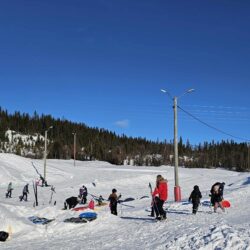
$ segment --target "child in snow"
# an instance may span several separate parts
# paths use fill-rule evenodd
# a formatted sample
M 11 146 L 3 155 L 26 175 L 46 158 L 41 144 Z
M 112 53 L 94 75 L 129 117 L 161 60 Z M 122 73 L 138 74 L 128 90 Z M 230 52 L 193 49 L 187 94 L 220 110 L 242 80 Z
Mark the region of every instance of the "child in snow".
M 81 199 L 81 204 L 86 204 L 87 200 L 88 190 L 87 192 L 87 187 L 86 187 L 83 185 L 79 190 L 79 196 Z
M 154 210 L 156 214 L 158 220 L 162 220 L 166 219 L 166 213 L 163 208 L 163 205 L 166 200 L 167 200 L 168 196 L 168 189 L 167 180 L 166 180 L 160 175 L 158 175 L 156 179 L 156 186 L 154 191 L 152 194 L 154 206 Z
M 199 189 L 199 186 L 195 185 L 193 191 L 191 193 L 189 198 L 189 202 L 193 201 L 192 202 L 193 206 L 193 214 L 196 214 L 197 210 L 198 212 L 199 203 L 200 205 L 200 200 L 202 197 L 201 193 Z
M 224 213 L 225 210 L 222 204 L 223 197 L 223 193 L 225 184 L 224 182 L 220 183 L 221 182 L 216 182 L 211 188 L 211 203 L 214 207 L 214 212 L 216 212 L 218 207 L 220 207 Z
M 117 191 L 116 189 L 112 189 L 112 193 L 110 195 L 108 199 L 110 202 L 110 206 L 111 214 L 116 215 L 117 215 L 117 205 L 119 198 L 120 200 L 121 194 L 118 196 L 117 195 Z
M 28 183 L 24 186 L 23 190 L 23 194 L 24 195 L 20 196 L 20 201 L 25 200 L 23 201 L 27 201 L 27 196 L 29 192 L 28 188 L 29 184 Z
M 103 205 L 104 197 L 103 199 L 102 195 L 100 195 L 97 201 L 99 206 L 102 206 Z
M 6 196 L 6 198 L 11 198 L 13 188 L 12 187 L 12 183 L 11 181 L 8 185 Z

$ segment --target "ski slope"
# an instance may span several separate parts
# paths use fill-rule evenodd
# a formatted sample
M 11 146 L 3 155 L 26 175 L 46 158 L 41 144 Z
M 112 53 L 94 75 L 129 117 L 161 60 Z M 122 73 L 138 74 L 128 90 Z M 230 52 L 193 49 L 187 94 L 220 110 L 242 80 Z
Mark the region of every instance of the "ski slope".
M 72 160 L 47 160 L 47 176 L 48 184 L 54 185 L 56 189 L 52 204 L 56 199 L 56 206 L 49 204 L 51 192 L 50 187 L 38 187 L 39 206 L 33 208 L 34 198 L 32 182 L 39 177 L 31 163 L 33 161 L 39 172 L 43 175 L 43 161 L 24 158 L 10 154 L 0 154 L 0 231 L 11 231 L 11 237 L 5 242 L 0 242 L 0 249 L 34 249 L 38 250 L 47 249 L 121 249 L 125 250 L 136 249 L 225 249 L 232 250 L 250 249 L 250 173 L 240 173 L 218 169 L 190 169 L 180 168 L 179 173 L 183 202 L 179 203 L 173 202 L 174 176 L 174 168 L 169 166 L 153 167 L 114 166 L 105 162 L 77 162 L 74 168 Z M 136 199 L 130 202 L 123 203 L 134 207 L 118 206 L 118 217 L 111 215 L 108 206 L 95 208 L 99 217 L 94 221 L 84 224 L 71 224 L 63 222 L 65 218 L 76 217 L 81 213 L 68 210 L 62 210 L 65 199 L 71 196 L 78 196 L 79 188 L 83 184 L 87 186 L 89 193 L 107 198 L 111 192 L 112 188 L 116 188 L 122 195 L 123 199 L 131 197 Z M 155 176 L 161 174 L 169 181 L 169 198 L 165 206 L 168 210 L 167 216 L 169 220 L 162 222 L 157 222 L 148 217 L 151 202 L 151 198 L 140 198 L 149 195 L 148 182 L 155 183 Z M 226 182 L 224 198 L 231 201 L 232 207 L 224 212 L 212 213 L 210 208 L 207 204 L 209 191 L 212 184 L 218 181 Z M 192 190 L 194 185 L 199 185 L 203 198 L 197 215 L 191 215 L 192 205 L 187 200 Z M 38 216 L 56 220 L 46 225 L 35 225 L 27 219 L 31 216 Z M 23 187 L 28 182 L 30 191 L 27 202 L 20 202 L 18 198 L 21 194 Z M 14 191 L 11 199 L 4 198 L 9 181 L 13 182 Z M 91 196 L 87 196 L 89 201 Z

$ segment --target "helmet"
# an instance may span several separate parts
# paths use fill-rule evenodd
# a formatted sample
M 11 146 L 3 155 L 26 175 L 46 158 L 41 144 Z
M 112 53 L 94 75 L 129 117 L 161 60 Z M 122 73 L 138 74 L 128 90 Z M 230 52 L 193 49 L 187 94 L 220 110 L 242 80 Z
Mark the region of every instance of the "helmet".
M 112 193 L 114 193 L 118 191 L 116 189 L 112 189 Z

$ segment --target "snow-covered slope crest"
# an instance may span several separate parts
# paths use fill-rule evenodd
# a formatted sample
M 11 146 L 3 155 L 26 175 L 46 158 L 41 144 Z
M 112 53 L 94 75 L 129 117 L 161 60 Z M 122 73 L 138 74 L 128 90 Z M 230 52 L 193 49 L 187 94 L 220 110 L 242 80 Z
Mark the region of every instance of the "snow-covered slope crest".
M 0 249 L 42 249 L 126 249 L 203 249 L 207 250 L 214 249 L 223 249 L 232 250 L 250 249 L 250 210 L 249 206 L 250 194 L 250 178 L 248 173 L 240 173 L 218 169 L 179 169 L 183 201 L 175 204 L 173 195 L 174 183 L 174 168 L 166 166 L 156 168 L 124 166 L 114 166 L 105 162 L 76 162 L 75 168 L 72 160 L 47 160 L 47 177 L 48 183 L 55 186 L 56 190 L 49 205 L 51 194 L 51 187 L 38 187 L 38 194 L 39 206 L 33 207 L 34 199 L 32 184 L 39 176 L 37 172 L 44 173 L 43 160 L 33 160 L 10 154 L 0 153 L 0 230 L 8 231 L 12 234 L 7 242 L 0 242 Z M 87 186 L 89 192 L 88 201 L 93 197 L 89 194 L 100 196 L 101 194 L 106 200 L 113 187 L 117 189 L 124 199 L 131 197 L 135 200 L 125 203 L 130 207 L 118 205 L 118 216 L 111 215 L 108 206 L 100 207 L 96 209 L 98 217 L 95 221 L 85 224 L 70 224 L 63 222 L 65 218 L 77 217 L 80 213 L 62 209 L 65 199 L 71 196 L 77 196 L 80 188 L 83 184 Z M 169 189 L 169 200 L 164 206 L 167 210 L 167 221 L 157 222 L 148 217 L 151 201 L 148 186 L 149 181 L 154 185 L 157 174 L 161 174 L 168 179 Z M 232 205 L 225 213 L 219 212 L 215 214 L 208 205 L 209 198 L 208 194 L 212 184 L 218 181 L 226 182 L 224 198 L 230 200 Z M 199 186 L 203 196 L 202 203 L 196 216 L 191 214 L 192 205 L 186 201 L 195 184 Z M 55 220 L 46 225 L 35 225 L 27 219 L 31 216 L 37 216 Z M 29 182 L 30 192 L 27 202 L 20 202 L 18 197 L 22 192 L 22 187 Z M 11 180 L 13 184 L 13 195 L 11 199 L 5 199 L 6 187 Z M 32 160 L 37 169 L 31 165 Z
M 9 130 L 7 130 L 5 134 L 6 137 L 8 138 L 9 142 L 15 145 L 21 140 L 24 145 L 34 146 L 36 141 L 38 141 L 38 139 L 44 141 L 44 137 L 42 135 L 38 134 L 30 135 L 26 135 L 19 133 L 15 131 Z
M 43 150 L 43 146 L 45 138 L 41 135 L 36 133 L 37 134 L 22 134 L 12 130 L 8 130 L 5 132 L 5 136 L 7 139 L 7 141 L 0 141 L 0 152 L 5 153 L 12 153 L 26 157 L 37 158 L 42 158 Z

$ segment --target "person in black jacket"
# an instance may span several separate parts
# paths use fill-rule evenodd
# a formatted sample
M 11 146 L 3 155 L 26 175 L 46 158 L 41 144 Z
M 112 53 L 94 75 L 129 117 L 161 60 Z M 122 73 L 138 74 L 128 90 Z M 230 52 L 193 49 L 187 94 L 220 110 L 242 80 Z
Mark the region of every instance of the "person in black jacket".
M 197 210 L 198 212 L 199 203 L 200 205 L 200 200 L 202 197 L 201 193 L 199 189 L 199 186 L 195 185 L 193 191 L 191 193 L 189 198 L 189 202 L 193 201 L 192 202 L 193 206 L 193 214 L 196 214 Z
M 24 186 L 23 191 L 23 195 L 19 197 L 21 202 L 23 200 L 26 201 L 27 201 L 27 197 L 29 193 L 29 189 L 28 188 L 29 184 L 28 183 Z
M 64 203 L 64 208 L 65 210 L 73 208 L 79 203 L 80 199 L 77 197 L 72 196 L 72 197 L 67 198 Z
M 213 207 L 214 205 L 214 212 L 216 212 L 217 208 L 219 207 L 223 210 L 221 211 L 225 211 L 225 210 L 222 204 L 224 188 L 225 184 L 224 182 L 220 183 L 221 182 L 216 182 L 211 188 L 210 193 L 211 191 L 211 203 Z

